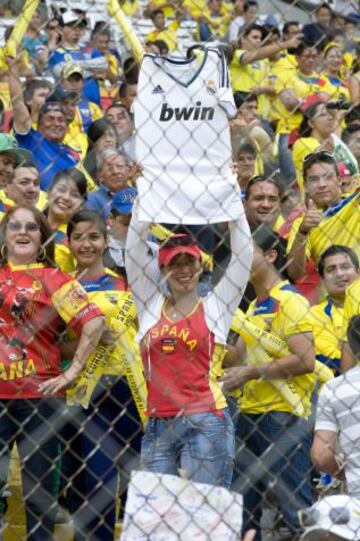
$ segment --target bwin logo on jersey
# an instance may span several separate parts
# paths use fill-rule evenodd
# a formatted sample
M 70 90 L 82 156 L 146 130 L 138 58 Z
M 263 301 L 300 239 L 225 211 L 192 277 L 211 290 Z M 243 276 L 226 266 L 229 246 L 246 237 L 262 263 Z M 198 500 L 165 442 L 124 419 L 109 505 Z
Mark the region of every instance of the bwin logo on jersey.
M 174 116 L 176 120 L 182 121 L 181 120 L 189 121 L 187 120 L 200 120 L 202 121 L 211 120 L 214 118 L 215 110 L 213 107 L 203 107 L 200 101 L 195 103 L 195 107 L 184 107 L 180 108 L 176 107 L 174 108 L 170 107 L 167 103 L 163 103 L 161 109 L 160 116 L 159 120 L 165 122 L 170 121 Z

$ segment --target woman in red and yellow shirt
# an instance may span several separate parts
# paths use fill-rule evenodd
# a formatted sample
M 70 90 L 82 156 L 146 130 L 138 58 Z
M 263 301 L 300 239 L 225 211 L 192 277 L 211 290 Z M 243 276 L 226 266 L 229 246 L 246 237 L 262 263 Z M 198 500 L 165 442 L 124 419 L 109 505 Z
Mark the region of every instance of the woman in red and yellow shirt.
M 142 442 L 141 457 L 144 468 L 151 471 L 176 475 L 179 469 L 186 470 L 187 477 L 194 481 L 229 487 L 231 482 L 234 456 L 234 429 L 225 398 L 217 378 L 221 375 L 222 362 L 226 352 L 226 339 L 233 314 L 240 301 L 247 282 L 252 253 L 251 239 L 248 225 L 243 213 L 238 221 L 229 224 L 232 253 L 231 260 L 221 280 L 206 298 L 199 297 L 197 290 L 202 267 L 200 248 L 189 235 L 174 235 L 160 248 L 158 260 L 162 278 L 161 282 L 167 286 L 166 294 L 159 286 L 160 275 L 156 275 L 147 244 L 148 224 L 139 222 L 135 207 L 129 229 L 127 241 L 126 268 L 130 285 L 138 311 L 139 325 L 138 335 L 148 388 L 147 412 L 149 419 Z
M 64 411 L 63 389 L 75 381 L 100 338 L 103 328 L 102 312 L 88 300 L 87 294 L 78 282 L 53 266 L 54 246 L 50 239 L 51 231 L 45 217 L 34 207 L 12 207 L 1 221 L 1 233 L 5 243 L 1 246 L 0 287 L 0 441 L 1 450 L 0 479 L 7 480 L 10 450 L 16 441 L 20 457 L 28 538 L 32 541 L 47 541 L 53 539 L 54 520 L 56 501 L 53 492 L 53 467 L 58 455 L 58 435 L 63 422 L 61 415 Z M 81 336 L 74 358 L 68 369 L 62 373 L 60 366 L 61 359 L 59 342 L 65 324 Z

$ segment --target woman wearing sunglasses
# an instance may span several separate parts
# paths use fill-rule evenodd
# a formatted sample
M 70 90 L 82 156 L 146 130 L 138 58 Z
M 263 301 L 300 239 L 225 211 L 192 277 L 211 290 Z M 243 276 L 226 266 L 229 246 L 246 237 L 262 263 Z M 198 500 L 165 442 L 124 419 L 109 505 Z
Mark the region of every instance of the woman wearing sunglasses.
M 53 539 L 54 520 L 57 502 L 53 492 L 54 467 L 58 456 L 58 434 L 62 426 L 65 408 L 62 398 L 64 388 L 75 381 L 100 338 L 103 328 L 102 312 L 93 304 L 88 301 L 87 294 L 78 282 L 53 266 L 54 246 L 51 240 L 51 230 L 44 216 L 33 207 L 20 206 L 10 209 L 2 220 L 0 229 L 4 242 L 1 246 L 0 279 L 0 480 L 7 480 L 10 452 L 16 441 L 21 462 L 21 471 L 26 515 L 27 539 L 31 541 L 49 541 Z M 61 374 L 59 342 L 65 323 L 79 335 L 79 343 L 71 365 Z
M 247 283 L 252 256 L 252 247 L 249 227 L 243 213 L 238 221 L 229 224 L 232 253 L 231 260 L 222 278 L 213 291 L 204 300 L 198 296 L 197 288 L 202 269 L 200 248 L 189 235 L 174 235 L 159 250 L 158 261 L 162 277 L 167 287 L 167 294 L 161 292 L 152 271 L 151 258 L 147 245 L 148 225 L 138 221 L 138 208 L 134 208 L 127 241 L 126 269 L 129 281 L 137 306 L 139 322 L 138 338 L 141 342 L 141 349 L 148 389 L 147 411 L 149 419 L 142 442 L 141 457 L 144 468 L 150 471 L 177 475 L 182 469 L 188 478 L 194 481 L 229 487 L 232 479 L 234 452 L 234 429 L 225 398 L 217 379 L 221 374 L 222 362 L 226 352 L 226 340 L 231 320 Z

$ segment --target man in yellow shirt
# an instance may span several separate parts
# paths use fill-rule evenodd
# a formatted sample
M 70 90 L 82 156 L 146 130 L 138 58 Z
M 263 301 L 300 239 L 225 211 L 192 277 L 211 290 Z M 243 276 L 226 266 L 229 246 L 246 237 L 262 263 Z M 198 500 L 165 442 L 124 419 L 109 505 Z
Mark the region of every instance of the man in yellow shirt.
M 327 294 L 326 299 L 319 304 L 311 307 L 311 313 L 312 317 L 316 359 L 332 369 L 335 373 L 335 375 L 339 375 L 340 368 L 341 346 L 344 318 L 344 305 L 346 288 L 359 277 L 359 260 L 355 252 L 346 246 L 336 245 L 332 245 L 322 253 L 318 266 L 318 271 Z
M 67 109 L 69 114 L 68 121 L 69 121 L 67 133 L 63 142 L 78 151 L 82 158 L 85 156 L 88 144 L 86 134 L 91 123 L 103 117 L 103 113 L 98 105 L 83 97 L 84 79 L 84 72 L 79 64 L 70 63 L 62 69 L 61 82 L 55 92 L 61 93 L 61 89 L 65 89 L 69 94 L 70 103 Z M 71 93 L 73 98 L 70 97 Z
M 279 118 L 277 126 L 278 147 L 279 163 L 281 172 L 288 183 L 294 182 L 296 175 L 291 153 L 288 147 L 289 138 L 289 134 L 300 126 L 303 118 L 300 108 L 303 99 L 313 94 L 324 93 L 330 97 L 331 93 L 330 85 L 315 71 L 320 61 L 320 51 L 314 46 L 302 43 L 297 48 L 295 54 L 296 63 L 298 67 L 295 73 L 292 65 L 280 63 L 274 66 L 271 73 L 275 80 L 275 86 L 277 99 L 273 103 L 276 114 Z
M 163 9 L 156 9 L 151 15 L 152 21 L 156 29 L 150 32 L 146 37 L 146 42 L 150 42 L 158 40 L 164 40 L 168 46 L 169 51 L 173 51 L 177 49 L 178 44 L 177 39 L 177 33 L 179 26 L 179 20 L 172 21 L 167 27 L 166 25 L 166 20 Z
M 294 539 L 301 529 L 297 515 L 299 508 L 311 506 L 313 499 L 310 481 L 310 459 L 311 429 L 307 420 L 311 407 L 311 397 L 314 386 L 313 372 L 315 359 L 308 302 L 287 280 L 283 280 L 280 270 L 284 262 L 278 237 L 265 225 L 253 234 L 254 250 L 250 281 L 255 290 L 257 297 L 249 306 L 246 316 L 250 322 L 278 337 L 287 344 L 289 354 L 261 365 L 248 364 L 227 369 L 222 379 L 225 390 L 232 391 L 240 388 L 242 392 L 239 402 L 240 413 L 237 419 L 237 436 L 240 442 L 236 464 L 236 471 L 239 477 L 235 482 L 235 488 L 244 496 L 244 512 L 243 525 L 244 531 L 254 528 L 256 532 L 255 541 L 261 541 L 261 519 L 263 499 L 269 481 L 277 483 L 274 489 L 279 498 L 279 503 L 290 539 Z M 272 384 L 273 379 L 284 379 L 299 396 L 303 406 L 304 417 L 296 416 L 294 408 Z M 239 352 L 245 351 L 240 337 L 236 346 Z
M 295 220 L 289 238 L 290 252 L 289 250 L 287 273 L 293 279 L 301 278 L 304 274 L 307 260 L 310 259 L 317 264 L 322 253 L 335 242 L 353 249 L 358 256 L 360 255 L 360 209 L 359 200 L 360 192 L 356 191 L 342 200 L 340 181 L 336 161 L 332 153 L 324 151 L 319 151 L 308 155 L 304 162 L 303 171 L 305 190 L 309 200 L 307 210 L 303 216 Z
M 265 36 L 263 27 L 256 24 L 252 24 L 245 28 L 239 39 L 239 48 L 235 50 L 233 58 L 230 65 L 230 72 L 233 91 L 250 92 L 257 95 L 259 99 L 258 106 L 258 112 L 267 118 L 270 110 L 269 102 L 267 101 L 266 96 L 270 96 L 275 94 L 275 89 L 269 78 L 270 74 L 270 67 L 268 58 L 285 49 L 297 47 L 299 43 L 299 37 L 297 36 L 287 41 L 279 40 L 268 45 L 261 46 Z

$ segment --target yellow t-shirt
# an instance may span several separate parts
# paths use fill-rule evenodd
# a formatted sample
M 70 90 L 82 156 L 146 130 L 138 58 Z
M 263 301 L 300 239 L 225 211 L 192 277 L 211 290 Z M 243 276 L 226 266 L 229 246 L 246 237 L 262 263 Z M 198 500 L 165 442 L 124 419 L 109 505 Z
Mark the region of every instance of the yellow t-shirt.
M 241 49 L 237 49 L 234 54 L 233 58 L 230 65 L 230 75 L 233 91 L 251 92 L 252 88 L 255 86 L 266 86 L 270 84 L 270 64 L 267 59 L 255 61 L 245 65 L 242 65 L 241 58 L 246 51 Z M 267 97 L 261 94 L 258 99 L 258 113 L 267 118 L 270 112 L 270 103 Z
M 250 322 L 280 338 L 285 342 L 289 336 L 301 333 L 312 333 L 312 326 L 309 302 L 287 281 L 283 281 L 272 288 L 266 298 L 256 299 L 250 304 L 246 316 Z M 239 403 L 241 412 L 249 414 L 259 414 L 271 411 L 280 411 L 293 413 L 291 406 L 280 394 L 270 381 L 262 380 L 252 380 L 245 384 Z M 295 376 L 290 378 L 292 384 L 301 398 L 307 415 L 311 408 L 311 394 L 314 386 L 315 378 L 306 374 L 299 376 Z
M 161 7 L 164 2 L 164 0 L 151 0 L 151 4 L 152 10 L 161 9 L 162 9 L 166 18 L 174 19 L 176 15 L 175 10 L 172 6 L 169 6 Z
M 55 234 L 54 243 L 55 241 L 55 262 L 58 267 L 64 272 L 70 274 L 75 272 L 76 267 L 76 263 L 71 251 L 68 245 L 67 238 L 67 225 L 63 223 L 58 229 Z
M 360 257 L 360 209 L 359 202 L 360 192 L 357 191 L 341 201 L 335 208 L 325 211 L 325 215 L 318 227 L 314 228 L 310 233 L 308 239 L 309 250 L 311 258 L 317 263 L 322 252 L 334 243 L 344 245 L 354 250 L 356 254 Z
M 275 91 L 279 88 L 283 88 L 292 78 L 296 76 L 297 68 L 297 64 L 296 57 L 286 52 L 282 52 L 279 59 L 274 62 L 270 61 L 270 76 L 272 81 L 275 86 Z M 277 109 L 283 107 L 283 106 L 279 99 L 276 95 L 272 100 L 272 107 L 270 113 L 270 120 L 279 120 L 281 116 Z
M 204 12 L 207 8 L 207 1 L 205 0 L 184 0 L 183 4 L 182 2 L 182 7 L 188 9 L 194 19 L 201 17 Z
M 280 70 L 272 70 L 271 76 L 275 76 L 275 88 L 278 97 L 284 89 L 292 89 L 295 95 L 299 99 L 303 99 L 310 95 L 322 92 L 326 93 L 330 96 L 332 91 L 331 86 L 325 79 L 321 77 L 315 72 L 311 76 L 306 76 L 297 71 L 295 75 L 292 69 L 286 70 L 280 67 Z M 302 121 L 303 115 L 299 110 L 291 111 L 286 108 L 279 98 L 275 102 L 276 112 L 279 117 L 279 121 L 277 127 L 277 133 L 282 134 L 288 134 L 299 127 Z
M 330 94 L 332 100 L 338 100 L 341 98 L 350 103 L 350 93 L 347 87 L 342 79 L 330 77 L 325 74 L 321 74 L 321 77 L 325 79 L 327 83 L 329 88 Z
M 334 243 L 347 246 L 355 251 L 360 258 L 360 208 L 359 204 L 360 192 L 356 191 L 349 196 L 343 199 L 336 205 L 324 211 L 323 217 L 319 225 L 311 230 L 308 236 L 306 244 L 306 256 L 317 264 L 322 253 L 325 250 Z M 289 237 L 287 250 L 290 250 L 297 231 L 298 231 L 303 217 L 299 217 L 293 222 Z
M 8 80 L 4 80 L 0 82 L 0 98 L 4 105 L 5 110 L 12 110 Z M 8 67 L 7 63 L 5 59 L 5 52 L 4 47 L 0 47 L 0 72 L 8 73 Z M 22 50 L 21 55 L 21 64 L 22 66 L 31 70 L 31 63 L 29 54 L 26 50 Z
M 134 0 L 133 2 L 129 0 L 123 0 L 125 1 L 119 3 L 121 8 L 127 16 L 132 17 L 136 15 L 139 11 L 140 7 L 140 3 L 139 0 Z
M 63 142 L 77 151 L 82 159 L 85 157 L 88 146 L 88 140 L 84 129 L 82 116 L 80 107 L 76 105 L 74 119 L 69 124 L 68 129 Z M 93 122 L 103 117 L 103 114 L 98 105 L 89 101 L 86 104 L 86 114 L 90 113 L 91 121 Z
M 163 31 L 156 30 L 149 32 L 147 36 L 145 41 L 149 41 L 162 40 L 166 42 L 169 48 L 169 51 L 173 51 L 177 49 L 178 44 L 177 39 L 177 33 L 179 26 L 178 21 L 174 21 L 168 25 Z
M 296 178 L 300 191 L 302 201 L 306 200 L 305 199 L 305 194 L 303 174 L 303 161 L 305 157 L 309 154 L 313 152 L 320 146 L 320 142 L 314 137 L 303 137 L 296 140 L 292 148 L 292 155 L 296 173 Z
M 313 306 L 312 305 L 311 310 L 316 359 L 330 368 L 338 375 L 340 368 L 340 358 L 341 360 L 340 343 L 343 331 L 344 309 L 342 306 L 336 306 L 329 300 L 327 299 L 321 303 Z
M 360 277 L 347 288 L 345 298 L 343 317 L 343 324 L 341 336 L 342 341 L 347 342 L 347 330 L 351 319 L 355 316 L 360 315 Z

